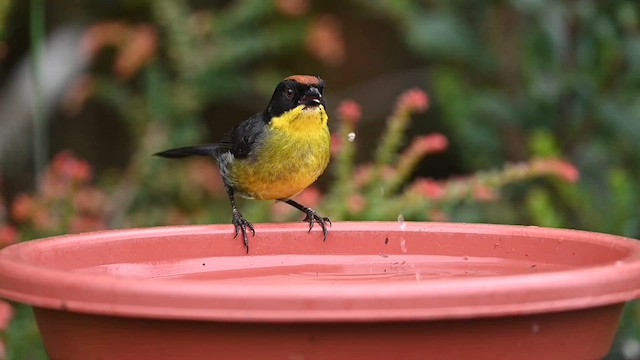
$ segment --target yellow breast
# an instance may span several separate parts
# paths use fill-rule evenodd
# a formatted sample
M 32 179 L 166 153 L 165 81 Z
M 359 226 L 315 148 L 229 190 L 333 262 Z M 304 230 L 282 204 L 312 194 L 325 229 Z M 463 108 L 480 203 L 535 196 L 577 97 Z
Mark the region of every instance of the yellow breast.
M 323 172 L 328 165 L 330 154 L 330 135 L 328 127 L 328 117 L 323 106 L 311 107 L 299 106 L 278 117 L 271 119 L 262 142 L 251 157 L 235 161 L 230 175 L 239 192 L 256 199 L 268 200 L 273 199 L 287 199 L 296 195 L 314 182 Z

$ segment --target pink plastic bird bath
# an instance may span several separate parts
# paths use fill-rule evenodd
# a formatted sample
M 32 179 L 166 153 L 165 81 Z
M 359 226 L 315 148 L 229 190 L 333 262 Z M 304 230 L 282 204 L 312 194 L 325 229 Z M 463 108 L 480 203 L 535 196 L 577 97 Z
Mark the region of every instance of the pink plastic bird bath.
M 604 234 L 530 227 L 468 224 L 359 222 L 334 224 L 325 243 L 319 230 L 308 234 L 306 224 L 258 224 L 247 256 L 240 238 L 233 239 L 231 225 L 172 227 L 109 231 L 63 236 L 21 243 L 0 251 L 0 297 L 32 305 L 47 349 L 52 359 L 175 359 L 179 358 L 266 359 L 595 359 L 605 356 L 611 344 L 624 302 L 640 297 L 640 242 Z

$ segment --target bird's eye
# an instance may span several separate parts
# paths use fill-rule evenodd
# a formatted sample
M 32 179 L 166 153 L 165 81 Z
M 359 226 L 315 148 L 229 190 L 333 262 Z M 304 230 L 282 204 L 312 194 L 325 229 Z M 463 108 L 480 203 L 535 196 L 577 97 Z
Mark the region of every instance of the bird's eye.
M 294 93 L 293 89 L 289 88 L 287 88 L 284 93 L 286 98 L 290 100 L 293 99 L 294 95 Z

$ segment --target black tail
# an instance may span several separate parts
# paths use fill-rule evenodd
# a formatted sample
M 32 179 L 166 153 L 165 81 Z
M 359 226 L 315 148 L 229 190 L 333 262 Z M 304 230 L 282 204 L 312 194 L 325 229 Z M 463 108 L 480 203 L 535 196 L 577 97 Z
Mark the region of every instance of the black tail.
M 200 145 L 184 147 L 172 149 L 164 151 L 154 154 L 155 156 L 159 156 L 167 158 L 182 158 L 192 156 L 213 156 L 218 148 L 218 144 L 203 144 L 205 145 Z

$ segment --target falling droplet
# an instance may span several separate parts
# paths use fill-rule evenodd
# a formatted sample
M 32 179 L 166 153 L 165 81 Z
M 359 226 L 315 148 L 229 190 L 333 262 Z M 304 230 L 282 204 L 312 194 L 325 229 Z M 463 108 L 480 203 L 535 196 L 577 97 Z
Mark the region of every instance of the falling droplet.
M 355 140 L 356 136 L 357 135 L 353 132 L 351 132 L 347 134 L 347 139 L 349 142 L 353 142 Z
M 622 341 L 622 352 L 624 356 L 625 359 L 636 359 L 640 358 L 640 343 L 637 339 L 629 338 Z
M 403 238 L 400 243 L 401 250 L 404 254 L 405 253 L 407 252 L 406 242 Z
M 536 323 L 534 320 L 531 325 L 531 332 L 535 334 L 539 332 L 540 330 L 540 326 L 537 321 Z
M 400 225 L 400 228 L 403 232 L 406 228 L 406 223 L 403 214 L 399 214 L 397 218 L 397 220 Z

